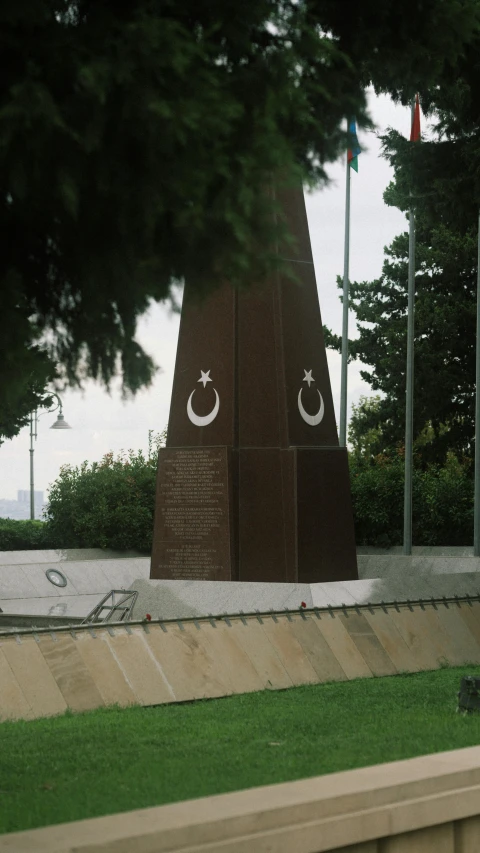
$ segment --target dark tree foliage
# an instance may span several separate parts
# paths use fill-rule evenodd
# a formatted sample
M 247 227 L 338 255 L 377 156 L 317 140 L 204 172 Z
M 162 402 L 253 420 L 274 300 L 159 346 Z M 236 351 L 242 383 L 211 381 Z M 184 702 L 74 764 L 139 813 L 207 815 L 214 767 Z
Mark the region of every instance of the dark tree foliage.
M 0 230 L 3 238 L 0 256 L 0 356 L 19 369 L 2 371 L 0 395 L 14 419 L 1 429 L 12 435 L 33 400 L 31 396 L 58 367 L 61 380 L 74 384 L 89 376 L 108 384 L 114 374 L 121 373 L 126 394 L 150 382 L 155 366 L 134 338 L 137 320 L 152 300 L 168 300 L 174 283 L 187 279 L 201 292 L 226 278 L 235 283 L 250 282 L 272 269 L 281 222 L 273 216 L 275 201 L 268 189 L 272 179 L 319 184 L 325 177 L 324 165 L 335 158 L 345 145 L 344 117 L 355 114 L 360 125 L 366 126 L 364 87 L 369 82 L 404 99 L 413 91 L 452 77 L 479 31 L 478 0 L 381 0 L 363 0 L 362 4 L 330 0 L 102 0 L 3 0 L 0 10 Z
M 459 233 L 464 233 L 476 225 L 480 200 L 480 41 L 477 35 L 464 49 L 462 56 L 447 71 L 435 87 L 419 86 L 422 108 L 433 119 L 434 129 L 428 138 L 423 137 L 421 145 L 412 146 L 394 130 L 383 136 L 384 153 L 394 168 L 396 178 L 386 192 L 386 202 L 406 211 L 413 200 L 416 209 L 427 223 L 434 227 L 440 223 Z
M 449 449 L 461 455 L 471 455 L 474 428 L 475 354 L 477 247 L 476 231 L 459 236 L 442 225 L 432 231 L 418 222 L 416 239 L 415 320 L 414 434 L 420 462 L 444 461 Z M 361 419 L 356 412 L 356 439 L 359 429 L 366 435 L 372 430 L 377 431 L 376 452 L 384 452 L 403 443 L 405 430 L 405 406 L 408 264 L 408 233 L 396 237 L 387 249 L 381 277 L 373 282 L 351 283 L 351 303 L 359 324 L 359 337 L 349 343 L 351 355 L 370 368 L 360 374 L 382 398 L 372 405 L 365 400 L 361 407 Z M 327 344 L 341 351 L 341 339 L 327 332 Z
M 447 67 L 435 86 L 419 85 L 422 108 L 433 119 L 434 129 L 415 146 L 395 131 L 390 131 L 383 136 L 384 153 L 394 169 L 394 179 L 385 193 L 385 202 L 407 212 L 413 206 L 417 221 L 415 336 L 414 428 L 419 462 L 444 461 L 448 450 L 469 456 L 473 453 L 475 383 L 477 236 L 480 200 L 480 42 L 477 33 L 455 62 Z M 375 430 L 383 450 L 404 442 L 408 234 L 396 238 L 388 249 L 381 279 L 373 282 L 355 283 L 352 287 L 353 307 L 361 326 L 359 340 L 351 342 L 351 352 L 371 369 L 362 373 L 374 391 L 381 391 L 385 396 L 376 407 L 363 403 L 356 429 Z M 339 349 L 339 340 L 328 333 L 329 344 Z M 395 92 L 392 86 L 391 93 L 404 101 L 404 92 Z

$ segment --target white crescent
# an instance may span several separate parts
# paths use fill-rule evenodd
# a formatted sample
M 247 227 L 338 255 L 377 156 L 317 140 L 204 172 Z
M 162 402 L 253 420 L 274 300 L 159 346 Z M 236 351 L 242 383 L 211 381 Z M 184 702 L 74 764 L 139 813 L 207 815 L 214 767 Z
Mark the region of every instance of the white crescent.
M 215 406 L 209 414 L 205 416 L 199 416 L 194 413 L 192 406 L 192 400 L 195 390 L 191 394 L 188 400 L 187 407 L 187 413 L 190 420 L 193 424 L 199 427 L 203 427 L 208 425 L 213 422 L 219 412 L 220 404 L 219 396 L 215 388 L 214 390 L 216 397 Z
M 311 426 L 315 426 L 319 424 L 322 420 L 324 415 L 325 408 L 323 399 L 321 394 L 319 390 L 317 389 L 318 394 L 320 399 L 320 406 L 319 410 L 316 415 L 309 415 L 305 410 L 302 403 L 301 397 L 303 389 L 300 389 L 298 397 L 298 406 L 299 412 L 301 416 L 306 423 Z

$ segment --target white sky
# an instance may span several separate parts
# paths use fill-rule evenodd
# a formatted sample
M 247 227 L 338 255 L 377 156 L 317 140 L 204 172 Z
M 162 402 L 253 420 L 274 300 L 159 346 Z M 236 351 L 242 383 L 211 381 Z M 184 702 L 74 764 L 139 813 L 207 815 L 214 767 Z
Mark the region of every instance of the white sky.
M 137 338 L 161 368 L 152 387 L 138 394 L 134 401 L 123 403 L 118 390 L 109 395 L 93 383 L 86 385 L 84 392 L 68 391 L 62 394 L 65 419 L 72 426 L 71 430 L 49 430 L 57 415 L 42 413 L 38 423 L 38 438 L 35 445 L 35 489 L 46 491 L 57 476 L 61 465 L 98 461 L 106 452 L 124 449 L 147 449 L 149 428 L 159 432 L 167 425 L 176 350 L 179 316 L 170 314 L 164 305 L 155 305 L 139 323 Z M 379 276 L 382 267 L 384 246 L 408 227 L 404 215 L 383 203 L 383 192 L 393 176 L 390 167 L 380 156 L 380 144 L 375 133 L 359 133 L 360 144 L 366 149 L 359 155 L 359 173 L 351 175 L 351 213 L 350 280 L 371 280 Z M 328 169 L 332 182 L 328 188 L 306 196 L 307 210 L 323 322 L 337 333 L 341 333 L 342 309 L 335 277 L 343 272 L 345 191 L 345 164 L 339 161 Z M 0 445 L 0 498 L 16 499 L 18 489 L 29 489 L 29 428 L 24 428 L 17 437 Z M 410 132 L 409 108 L 395 106 L 386 96 L 369 98 L 371 114 L 379 133 L 392 126 L 408 137 Z M 360 365 L 354 363 L 349 367 L 348 388 L 349 411 L 361 394 L 373 393 L 360 377 Z M 340 354 L 327 351 L 334 402 L 338 423 L 340 387 Z M 350 337 L 355 336 L 354 317 L 350 314 Z

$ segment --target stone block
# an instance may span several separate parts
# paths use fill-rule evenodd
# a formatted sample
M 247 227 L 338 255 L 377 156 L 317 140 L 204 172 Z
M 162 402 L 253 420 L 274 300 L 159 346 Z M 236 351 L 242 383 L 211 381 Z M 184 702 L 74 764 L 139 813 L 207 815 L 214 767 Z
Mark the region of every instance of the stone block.
M 454 853 L 477 853 L 480 849 L 480 815 L 476 815 L 464 819 L 457 822 L 454 827 L 455 839 L 455 844 Z
M 454 839 L 454 828 L 453 823 L 444 823 L 438 826 L 428 827 L 383 839 L 380 846 L 382 853 L 426 853 L 458 853 Z
M 3 645 L 0 649 L 0 720 L 30 719 L 34 716 L 31 707 L 17 681 L 3 651 Z
M 165 674 L 163 667 L 152 652 L 142 628 L 133 628 L 130 635 L 122 628 L 117 628 L 113 636 L 108 635 L 105 639 L 127 682 L 134 693 L 139 704 L 150 705 L 167 703 L 175 700 L 174 692 Z
M 265 689 L 281 689 L 293 686 L 293 682 L 282 660 L 264 629 L 263 625 L 252 619 L 248 620 L 245 626 L 241 620 L 235 619 L 232 623 L 232 628 L 235 632 L 236 640 L 248 656 L 257 673 Z
M 208 648 L 209 653 L 214 663 L 214 669 L 216 677 L 223 686 L 224 694 L 252 692 L 263 689 L 263 684 L 260 677 L 241 644 L 237 642 L 237 632 L 222 622 L 217 622 L 215 628 L 208 622 L 202 624 L 201 632 L 204 648 Z
M 416 660 L 416 671 L 424 670 L 437 669 L 446 652 L 444 648 L 439 649 L 432 637 L 432 631 L 438 633 L 441 629 L 439 621 L 419 619 L 417 612 L 411 612 L 407 607 L 401 607 L 399 613 L 392 608 L 389 612 L 389 616 Z
M 417 660 L 414 654 L 406 643 L 395 624 L 390 615 L 390 611 L 386 613 L 379 609 L 375 609 L 373 614 L 367 611 L 364 612 L 364 616 L 379 640 L 398 672 L 415 672 L 419 669 Z
M 366 618 L 364 614 L 358 614 L 354 612 L 350 612 L 346 615 L 338 614 L 337 617 L 344 626 L 374 676 L 395 675 L 397 670 L 390 657 L 376 635 L 370 623 Z
M 75 711 L 83 711 L 96 708 L 103 705 L 102 698 L 93 680 L 78 651 L 75 640 L 68 634 L 56 634 L 54 639 L 51 635 L 41 634 L 39 642 L 39 648 L 69 708 Z
M 443 628 L 450 638 L 449 651 L 449 662 L 453 665 L 461 665 L 469 663 L 476 664 L 480 664 L 480 646 L 476 638 L 464 621 L 458 606 L 450 604 L 448 608 L 441 605 L 438 607 L 437 616 L 441 623 Z
M 278 623 L 270 619 L 264 621 L 263 629 L 294 685 L 316 683 L 318 679 L 315 669 L 305 654 L 302 646 L 292 629 L 292 624 L 283 616 L 278 616 Z M 301 620 L 301 616 L 290 617 L 294 620 Z
M 77 632 L 76 647 L 96 686 L 105 706 L 116 704 L 125 706 L 138 703 L 137 697 L 121 668 L 118 664 L 107 641 L 107 634 L 103 631 L 97 631 L 94 639 L 88 632 Z
M 472 602 L 470 606 L 468 603 L 462 603 L 459 611 L 460 615 L 474 637 L 477 643 L 480 644 L 480 602 Z
M 13 674 L 31 709 L 31 715 L 37 717 L 43 717 L 62 713 L 67 709 L 67 704 L 35 640 L 31 637 L 22 637 L 20 645 L 14 638 L 2 642 L 1 649 L 11 669 Z
M 308 615 L 304 620 L 300 618 L 294 620 L 290 625 L 290 629 L 300 644 L 304 654 L 315 671 L 319 683 L 331 681 L 345 680 L 347 676 L 322 634 L 314 623 L 317 617 Z
M 159 626 L 152 626 L 145 637 L 145 641 L 162 670 L 168 683 L 175 701 L 185 701 L 196 699 L 219 697 L 233 692 L 229 683 L 225 685 L 222 675 L 218 670 L 212 649 L 206 638 L 206 634 L 211 628 L 210 624 L 201 623 L 200 630 L 190 623 L 185 625 L 183 630 L 176 624 L 169 623 L 164 632 Z
M 338 617 L 325 614 L 322 618 L 314 623 L 333 653 L 338 662 L 348 679 L 372 676 L 372 672 L 361 653 L 352 639 L 342 622 Z

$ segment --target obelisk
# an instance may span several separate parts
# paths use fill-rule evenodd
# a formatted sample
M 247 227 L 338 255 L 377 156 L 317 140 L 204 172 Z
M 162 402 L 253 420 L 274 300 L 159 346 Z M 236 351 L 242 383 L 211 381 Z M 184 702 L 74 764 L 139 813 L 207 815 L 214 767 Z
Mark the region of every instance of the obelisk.
M 279 198 L 296 245 L 286 259 L 295 272 L 295 282 L 283 271 L 271 275 L 268 280 L 240 292 L 227 284 L 199 302 L 185 286 L 166 448 L 160 450 L 159 457 L 151 578 L 293 582 L 323 582 L 358 578 L 346 448 L 339 447 L 303 193 L 299 188 L 280 192 Z

